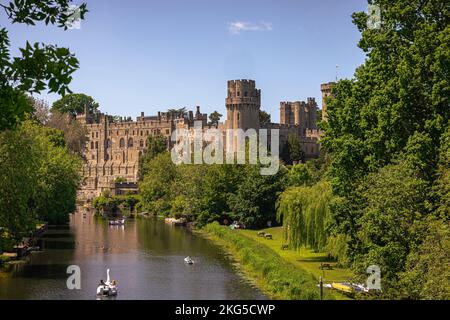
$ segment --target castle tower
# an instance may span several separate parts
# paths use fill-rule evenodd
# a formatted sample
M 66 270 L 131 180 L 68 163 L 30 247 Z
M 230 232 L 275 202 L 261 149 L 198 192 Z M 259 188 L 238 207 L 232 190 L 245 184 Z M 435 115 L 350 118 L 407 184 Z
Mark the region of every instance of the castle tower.
M 308 111 L 308 122 L 307 129 L 317 129 L 317 104 L 314 97 L 310 97 L 308 99 L 307 97 L 307 102 L 306 107 Z
M 226 129 L 244 129 L 242 130 L 253 129 L 258 130 L 260 126 L 259 120 L 259 116 L 261 101 L 261 90 L 255 88 L 255 80 L 230 80 L 228 83 L 228 94 L 226 100 L 227 117 L 226 124 Z
M 325 121 L 327 120 L 327 115 L 326 102 L 326 98 L 330 96 L 332 87 L 335 83 L 333 82 L 328 82 L 330 83 L 321 84 L 322 100 L 322 120 Z

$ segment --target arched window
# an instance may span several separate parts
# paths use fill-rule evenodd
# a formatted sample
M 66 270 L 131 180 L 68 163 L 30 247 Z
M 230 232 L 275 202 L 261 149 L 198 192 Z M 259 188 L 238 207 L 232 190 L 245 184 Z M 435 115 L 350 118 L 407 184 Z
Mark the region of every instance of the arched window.
M 128 140 L 128 147 L 133 147 L 133 140 L 134 139 L 130 138 Z
M 91 142 L 91 149 L 94 149 L 94 142 Z
M 95 149 L 98 149 L 98 141 L 96 141 L 95 144 Z
M 119 143 L 119 147 L 122 148 L 126 147 L 125 146 L 125 143 L 124 138 L 121 138 Z
M 144 147 L 144 141 L 142 140 L 140 140 L 140 147 Z

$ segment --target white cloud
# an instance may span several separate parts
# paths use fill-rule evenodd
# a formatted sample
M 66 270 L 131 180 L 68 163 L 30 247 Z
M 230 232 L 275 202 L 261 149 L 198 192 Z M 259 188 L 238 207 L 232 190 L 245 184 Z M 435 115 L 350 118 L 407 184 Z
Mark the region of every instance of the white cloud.
M 272 23 L 263 22 L 257 23 L 238 21 L 234 21 L 236 22 L 230 22 L 228 25 L 228 29 L 231 34 L 238 35 L 243 31 L 272 31 Z

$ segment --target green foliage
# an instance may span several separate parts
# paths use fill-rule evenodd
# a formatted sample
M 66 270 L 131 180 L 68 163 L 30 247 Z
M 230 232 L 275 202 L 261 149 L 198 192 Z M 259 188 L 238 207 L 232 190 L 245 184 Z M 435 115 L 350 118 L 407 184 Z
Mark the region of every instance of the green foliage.
M 7 129 L 13 128 L 18 122 L 25 120 L 27 114 L 32 113 L 32 107 L 28 101 L 25 95 L 20 91 L 14 88 L 5 86 L 6 87 L 0 87 L 0 131 Z
M 38 220 L 43 220 L 52 224 L 61 223 L 67 221 L 69 213 L 74 211 L 75 205 L 76 192 L 80 179 L 79 172 L 81 164 L 79 159 L 68 152 L 61 137 L 61 133 L 55 130 L 39 126 L 30 121 L 25 121 L 14 130 L 6 130 L 0 134 L 0 169 L 2 180 L 0 187 L 0 225 L 8 230 L 12 235 L 16 239 L 30 231 L 34 230 L 35 225 Z
M 276 222 L 276 215 L 275 204 L 278 196 L 284 188 L 285 184 L 284 176 L 286 171 L 280 170 L 276 175 L 260 175 L 260 166 L 252 165 L 247 165 L 242 168 L 243 177 L 235 192 L 230 195 L 228 201 L 232 214 L 233 218 L 245 224 L 246 226 L 251 228 L 264 227 L 268 221 Z
M 60 113 L 55 111 L 51 115 L 50 119 L 47 121 L 46 126 L 56 129 L 62 133 L 67 147 L 70 151 L 82 157 L 84 156 L 85 147 L 88 139 L 87 134 L 87 128 L 82 124 L 66 114 Z
M 12 131 L 8 130 L 0 133 L 0 175 L 2 178 L 2 183 L 0 183 L 0 226 L 7 229 L 13 238 L 19 239 L 20 235 L 32 229 L 33 225 L 37 219 L 37 213 L 28 205 L 32 200 L 36 198 L 37 191 L 39 163 L 37 160 L 40 156 L 39 150 L 35 147 L 33 138 L 18 131 Z
M 231 211 L 229 200 L 236 191 L 243 176 L 241 167 L 227 164 L 222 165 L 213 165 L 207 167 L 207 173 L 203 176 L 203 180 L 202 209 L 197 217 L 197 221 L 202 225 L 215 221 L 219 221 L 222 218 L 229 218 Z
M 406 267 L 406 271 L 400 275 L 401 279 L 399 284 L 402 297 L 410 299 L 443 300 L 450 300 L 450 270 L 449 266 L 450 258 L 450 226 L 448 222 L 437 220 L 430 222 L 427 230 L 425 239 L 419 247 L 417 251 L 408 256 Z
M 157 155 L 146 163 L 146 174 L 144 175 L 139 187 L 142 198 L 143 204 L 147 211 L 159 215 L 169 215 L 170 211 L 170 202 L 172 194 L 172 184 L 176 176 L 176 168 L 171 159 L 170 152 L 164 152 Z
M 198 213 L 203 210 L 203 204 L 202 202 L 205 188 L 203 181 L 208 169 L 207 166 L 201 165 L 178 165 L 176 168 L 176 174 L 172 184 L 172 193 L 177 196 L 171 201 L 171 216 L 177 217 L 184 217 L 190 220 L 194 220 Z
M 259 119 L 260 125 L 265 125 L 271 122 L 271 115 L 265 111 L 262 111 L 262 109 L 259 113 Z
M 184 106 L 183 108 L 175 109 L 169 109 L 167 112 L 174 115 L 176 117 L 183 118 L 187 114 L 187 110 Z
M 162 153 L 167 150 L 167 141 L 166 137 L 160 134 L 156 134 L 158 135 L 148 137 L 146 149 L 142 156 L 139 159 L 139 165 L 138 176 L 140 181 L 142 181 L 143 177 L 148 174 L 148 166 L 150 161 L 158 155 Z
M 450 124 L 449 124 L 446 131 L 441 138 L 441 147 L 440 154 L 439 163 L 436 182 L 433 187 L 433 192 L 436 198 L 435 206 L 436 212 L 436 216 L 438 216 L 442 219 L 449 221 L 450 219 Z
M 66 22 L 67 24 L 69 18 L 68 11 L 71 1 L 63 0 L 27 0 L 19 1 L 12 1 L 7 5 L 0 5 L 6 12 L 12 23 L 23 23 L 29 25 L 35 25 L 35 22 L 40 21 L 44 22 L 46 25 L 51 24 L 57 24 L 57 26 L 62 28 L 67 29 Z M 87 8 L 85 2 L 79 6 L 80 19 L 84 19 L 84 17 L 87 12 Z
M 288 173 L 288 182 L 290 186 L 299 186 L 310 185 L 313 181 L 312 174 L 311 174 L 309 169 L 308 168 L 305 164 L 298 164 L 290 167 Z
M 328 235 L 327 243 L 324 249 L 326 253 L 327 252 L 329 256 L 337 260 L 339 266 L 349 266 L 348 251 L 348 243 L 350 240 L 350 236 L 343 234 L 338 234 L 336 235 Z
M 134 212 L 137 207 L 140 207 L 141 199 L 140 195 L 130 194 L 123 195 L 117 196 L 111 196 L 109 192 L 103 192 L 101 196 L 97 197 L 93 200 L 93 206 L 96 210 L 97 213 L 102 214 L 104 213 L 109 214 L 114 214 L 120 211 L 130 213 Z
M 154 214 L 178 217 L 184 217 L 201 225 L 214 221 L 220 221 L 234 219 L 244 223 L 248 227 L 265 226 L 266 222 L 275 220 L 275 202 L 278 195 L 283 189 L 285 185 L 285 170 L 281 169 L 278 174 L 271 176 L 261 176 L 260 167 L 256 165 L 176 165 L 172 163 L 170 153 L 166 151 L 152 156 L 145 164 L 145 174 L 140 184 L 140 191 L 145 209 Z
M 316 286 L 317 282 L 312 275 L 283 260 L 280 256 L 270 249 L 240 234 L 216 223 L 212 223 L 205 226 L 205 231 L 223 244 L 239 261 L 243 265 L 245 270 L 256 277 L 262 282 L 262 286 L 269 295 L 275 298 L 281 299 L 304 300 L 312 300 L 319 299 L 319 292 Z
M 305 156 L 303 150 L 302 150 L 300 142 L 297 136 L 293 134 L 289 135 L 286 143 L 283 147 L 281 154 L 281 157 L 285 163 L 289 164 L 293 164 L 293 162 L 302 162 L 305 160 Z
M 360 189 L 362 201 L 365 205 L 361 216 L 356 220 L 358 228 L 354 268 L 358 274 L 365 274 L 366 267 L 373 264 L 380 266 L 383 277 L 383 291 L 387 295 L 391 289 L 396 290 L 399 272 L 403 272 L 408 255 L 417 248 L 424 234 L 424 225 L 422 217 L 426 214 L 427 183 L 419 178 L 409 169 L 406 161 L 385 166 L 376 173 L 370 174 Z
M 448 222 L 448 196 L 449 192 L 448 165 L 448 126 L 450 115 L 450 9 L 445 1 L 396 0 L 374 0 L 369 2 L 378 5 L 381 10 L 382 25 L 379 29 L 367 28 L 367 13 L 357 13 L 353 15 L 354 22 L 362 34 L 359 46 L 368 55 L 365 63 L 356 70 L 355 79 L 339 81 L 332 89 L 333 95 L 327 99 L 327 121 L 322 123 L 324 134 L 320 144 L 330 153 L 331 159 L 328 175 L 335 198 L 331 205 L 330 233 L 334 239 L 341 239 L 336 247 L 345 249 L 348 258 L 360 279 L 366 278 L 365 270 L 371 263 L 381 266 L 383 281 L 383 297 L 402 297 L 405 291 L 409 297 L 432 297 L 418 292 L 426 291 L 427 280 L 422 280 L 415 284 L 400 279 L 412 258 L 422 260 L 422 265 L 435 264 L 430 256 L 424 257 L 420 248 L 425 245 L 427 232 L 431 229 L 429 217 L 438 217 Z M 449 236 L 442 231 L 443 242 Z M 342 239 L 346 239 L 347 245 L 342 246 Z M 424 278 L 434 276 L 432 272 Z
M 209 115 L 209 125 L 217 127 L 219 123 L 220 119 L 223 115 L 219 113 L 216 111 L 215 111 Z
M 99 105 L 92 97 L 81 93 L 77 94 L 72 93 L 64 96 L 60 99 L 54 102 L 51 108 L 51 112 L 57 112 L 63 114 L 68 113 L 74 117 L 78 114 L 84 113 L 86 106 L 90 114 L 96 113 L 98 111 Z
M 127 182 L 126 178 L 122 177 L 117 177 L 116 179 L 115 177 L 114 183 L 125 183 Z
M 329 206 L 332 199 L 331 189 L 328 183 L 321 182 L 310 187 L 305 186 L 289 188 L 280 195 L 277 205 L 277 219 L 283 220 L 285 240 L 294 248 L 298 249 L 302 247 L 309 247 L 314 250 L 319 251 L 324 249 L 328 241 L 327 225 L 330 218 L 330 211 Z
M 31 113 L 32 107 L 26 100 L 23 92 L 39 93 L 45 90 L 63 95 L 70 90 L 68 86 L 72 79 L 72 75 L 79 67 L 78 59 L 66 48 L 61 48 L 56 46 L 37 43 L 31 44 L 27 41 L 24 48 L 19 49 L 20 55 L 16 57 L 10 57 L 10 42 L 6 28 L 0 28 L 0 130 L 13 128 L 17 122 L 25 119 L 27 113 Z M 14 23 L 24 23 L 28 25 L 33 25 L 38 21 L 42 21 L 46 24 L 55 24 L 66 29 L 66 23 L 69 18 L 67 13 L 71 0 L 47 0 L 43 1 L 31 0 L 11 1 L 8 5 L 0 4 L 0 6 L 7 15 L 10 21 Z M 86 4 L 82 4 L 79 11 L 82 20 L 87 12 Z

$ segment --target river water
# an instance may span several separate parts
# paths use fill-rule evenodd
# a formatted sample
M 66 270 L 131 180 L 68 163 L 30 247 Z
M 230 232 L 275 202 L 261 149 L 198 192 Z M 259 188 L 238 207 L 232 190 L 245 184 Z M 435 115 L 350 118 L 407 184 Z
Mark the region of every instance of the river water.
M 220 247 L 203 238 L 193 234 L 183 228 L 170 226 L 158 219 L 143 219 L 126 222 L 125 226 L 110 226 L 104 221 L 88 215 L 84 217 L 79 213 L 71 216 L 70 226 L 53 228 L 49 228 L 40 240 L 43 251 L 32 253 L 28 258 L 28 262 L 18 265 L 8 274 L 0 273 L 0 299 L 96 299 L 96 289 L 100 279 L 106 280 L 106 269 L 111 268 L 111 278 L 117 281 L 119 291 L 117 299 L 266 299 L 263 294 L 239 275 L 231 260 Z M 81 276 L 81 289 L 68 290 L 66 282 L 69 276 L 66 269 L 71 265 L 80 266 Z M 184 257 L 190 255 L 196 263 L 189 266 L 183 262 Z

